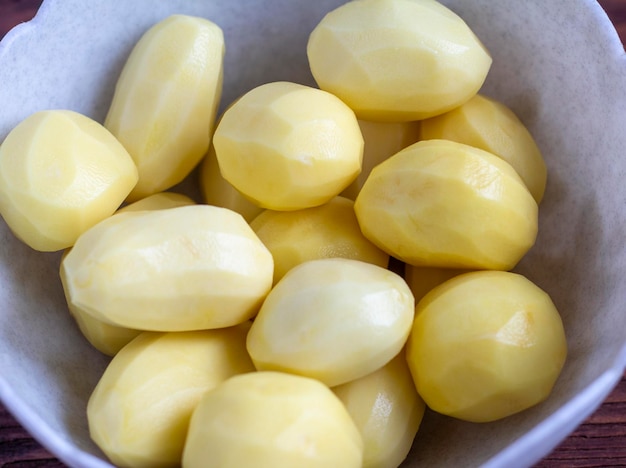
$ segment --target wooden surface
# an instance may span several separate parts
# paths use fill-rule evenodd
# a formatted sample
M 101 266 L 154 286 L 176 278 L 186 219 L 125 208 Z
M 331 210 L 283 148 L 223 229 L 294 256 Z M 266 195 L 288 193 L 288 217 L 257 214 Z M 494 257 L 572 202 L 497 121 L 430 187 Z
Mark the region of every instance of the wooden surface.
M 609 467 L 626 466 L 626 373 L 619 384 L 599 409 L 547 457 L 535 466 L 543 468 L 566 467 Z M 0 467 L 47 468 L 64 466 L 39 445 L 11 416 L 0 403 Z M 32 18 L 41 2 L 40 0 L 0 0 L 0 38 L 14 25 Z M 626 43 L 626 0 L 601 0 L 600 4 L 604 7 L 619 33 L 622 41 Z

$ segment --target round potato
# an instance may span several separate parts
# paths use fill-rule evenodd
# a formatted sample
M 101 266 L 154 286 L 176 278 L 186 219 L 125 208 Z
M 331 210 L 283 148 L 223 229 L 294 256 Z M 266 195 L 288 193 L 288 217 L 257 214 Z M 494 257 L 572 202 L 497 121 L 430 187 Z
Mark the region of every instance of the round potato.
M 360 468 L 363 456 L 363 443 L 360 433 L 340 400 L 324 385 L 317 380 L 278 372 L 256 372 L 232 377 L 205 394 L 193 413 L 181 463 L 184 468 L 274 468 L 279 467 L 324 468 L 331 467 Z
M 267 297 L 252 326 L 247 341 L 248 350 L 257 369 L 285 371 L 318 379 L 331 387 L 363 376 L 383 366 L 399 353 L 406 341 L 414 317 L 414 299 L 407 285 L 400 276 L 384 268 L 356 260 L 333 258 L 305 262 L 290 270 L 274 287 Z
M 336 95 L 349 105 L 360 119 L 376 121 L 407 121 L 423 119 L 446 112 L 462 104 L 477 93 L 486 79 L 492 60 L 485 47 L 462 19 L 440 3 L 433 0 L 358 0 L 345 3 L 325 16 L 310 34 L 307 51 L 311 71 L 319 87 Z
M 318 89 L 290 82 L 273 82 L 256 87 L 234 102 L 224 113 L 215 131 L 213 142 L 218 163 L 222 176 L 239 191 L 258 206 L 275 210 L 293 210 L 317 206 L 327 202 L 347 187 L 357 176 L 361 170 L 364 141 L 356 118 L 351 109 L 334 95 Z
M 563 367 L 567 352 L 567 344 L 562 322 L 558 312 L 548 294 L 524 277 L 516 273 L 497 271 L 482 271 L 462 274 L 451 279 L 432 290 L 417 304 L 415 321 L 407 346 L 407 358 L 418 392 L 430 408 L 440 413 L 467 421 L 478 422 L 494 421 L 527 409 L 548 397 Z

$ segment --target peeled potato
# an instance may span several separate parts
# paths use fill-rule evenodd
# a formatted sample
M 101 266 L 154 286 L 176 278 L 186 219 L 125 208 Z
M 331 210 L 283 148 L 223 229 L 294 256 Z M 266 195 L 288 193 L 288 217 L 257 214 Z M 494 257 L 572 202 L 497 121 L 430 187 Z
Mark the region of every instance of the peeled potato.
M 182 194 L 171 192 L 161 192 L 149 196 L 127 205 L 117 210 L 115 214 L 132 211 L 142 211 L 173 208 L 180 206 L 186 206 L 195 204 L 194 200 L 187 196 Z
M 237 100 L 225 111 L 215 131 L 213 142 L 218 163 L 222 176 L 256 205 L 273 210 L 294 210 L 321 205 L 336 196 L 356 178 L 361 169 L 363 149 L 363 138 L 355 115 L 339 98 L 322 90 L 290 82 L 273 82 L 256 87 Z
M 68 302 L 100 320 L 122 327 L 156 331 L 180 331 L 226 327 L 243 322 L 254 316 L 272 286 L 273 262 L 271 254 L 240 215 L 227 209 L 205 205 L 193 205 L 153 211 L 141 211 L 116 214 L 83 234 L 61 263 L 61 278 Z
M 563 325 L 558 312 L 548 295 L 528 279 L 518 274 L 498 271 L 479 271 L 456 276 L 431 291 L 417 304 L 415 321 L 407 346 L 407 358 L 418 392 L 430 408 L 440 413 L 467 421 L 478 422 L 494 421 L 527 409 L 548 397 L 566 360 L 567 346 Z
M 375 122 L 359 120 L 359 124 L 364 140 L 364 148 L 361 174 L 343 191 L 341 195 L 354 200 L 373 168 L 380 163 L 401 150 L 418 141 L 419 137 L 420 122 L 418 121 L 391 123 L 387 122 Z
M 360 468 L 363 455 L 363 442 L 360 434 L 342 403 L 325 385 L 313 379 L 277 372 L 256 372 L 232 377 L 210 391 L 201 400 L 192 416 L 182 462 L 183 468 L 274 468 L 278 467 L 323 468 L 333 467 L 350 468 Z
M 467 145 L 445 140 L 425 140 L 410 146 L 383 162 L 372 171 L 355 202 L 355 211 L 363 233 L 369 240 L 394 257 L 412 265 L 444 268 L 509 270 L 514 267 L 534 244 L 538 228 L 538 207 L 532 196 L 512 166 L 493 154 Z
M 120 205 L 137 182 L 137 170 L 129 154 L 110 132 L 97 122 L 81 114 L 67 110 L 52 110 L 34 113 L 17 125 L 8 135 L 0 147 L 0 213 L 15 235 L 32 248 L 41 251 L 57 251 L 72 246 L 80 235 L 95 224 L 111 215 Z
M 492 60 L 486 49 L 464 21 L 449 9 L 434 0 L 361 0 L 347 2 L 326 15 L 313 30 L 309 38 L 307 52 L 311 71 L 319 87 L 336 95 L 352 108 L 360 119 L 376 121 L 404 121 L 419 120 L 443 113 L 462 104 L 478 92 L 487 76 Z
M 364 442 L 363 468 L 396 468 L 404 461 L 409 452 L 419 428 L 425 411 L 425 403 L 417 393 L 403 351 L 386 365 L 370 374 L 332 389 L 344 404 L 360 431 Z
M 318 379 L 331 387 L 363 376 L 383 366 L 399 353 L 406 341 L 414 316 L 414 299 L 402 277 L 386 269 L 361 261 L 339 258 L 307 261 L 290 270 L 272 289 L 255 319 L 248 336 L 247 347 L 257 369 L 285 371 Z
M 500 157 L 513 166 L 520 176 L 537 202 L 541 202 L 545 189 L 547 177 L 547 169 L 541 153 L 533 137 L 525 126 L 513 112 L 502 103 L 480 95 L 476 95 L 464 104 L 444 114 L 421 122 L 421 139 L 444 139 L 466 144 L 488 151 Z
M 104 124 L 124 145 L 137 165 L 139 173 L 139 181 L 127 200 L 134 201 L 167 189 L 183 180 L 200 161 L 208 150 L 222 90 L 224 43 L 222 30 L 214 23 L 206 19 L 184 15 L 173 15 L 161 21 L 152 27 L 142 36 L 133 49 L 119 77 L 111 104 Z
M 260 239 L 270 251 L 274 259 L 274 283 L 278 282 L 291 268 L 309 260 L 338 257 L 359 260 L 383 267 L 388 266 L 389 256 L 369 241 L 362 235 L 355 215 L 352 201 L 342 197 L 336 197 L 327 203 L 318 207 L 286 212 L 266 210 L 254 219 L 250 225 Z
M 221 174 L 215 153 L 214 145 L 211 145 L 209 151 L 202 162 L 199 173 L 199 179 L 201 192 L 205 202 L 210 205 L 218 206 L 230 209 L 241 214 L 249 223 L 264 210 L 248 199 L 232 186 L 229 182 L 225 180 Z
M 411 265 L 405 265 L 404 277 L 415 298 L 416 303 L 431 290 L 435 287 L 450 279 L 463 273 L 470 272 L 468 270 L 448 268 L 426 267 L 419 267 Z
M 216 330 L 164 333 L 144 332 L 122 349 L 112 360 L 92 393 L 87 406 L 87 417 L 91 437 L 112 462 L 120 466 L 147 467 L 180 466 L 188 425 L 193 411 L 204 393 L 233 375 L 255 371 L 245 348 L 245 339 L 249 324 L 243 324 L 235 327 Z

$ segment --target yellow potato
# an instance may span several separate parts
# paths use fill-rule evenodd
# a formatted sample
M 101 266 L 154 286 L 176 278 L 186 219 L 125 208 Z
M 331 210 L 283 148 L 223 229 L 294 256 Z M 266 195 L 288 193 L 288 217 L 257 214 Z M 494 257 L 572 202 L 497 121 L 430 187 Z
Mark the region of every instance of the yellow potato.
M 411 265 L 405 265 L 404 277 L 415 298 L 416 303 L 431 290 L 435 287 L 451 278 L 460 274 L 469 272 L 469 270 L 447 268 L 425 267 L 419 267 Z
M 425 410 L 425 404 L 417 392 L 410 373 L 405 356 L 404 350 L 382 368 L 366 376 L 336 387 L 332 389 L 345 405 L 360 431 L 364 442 L 363 468 L 395 468 L 401 465 L 408 454 L 421 423 Z
M 248 223 L 264 210 L 248 199 L 237 190 L 227 181 L 222 177 L 215 153 L 214 145 L 211 145 L 208 153 L 205 157 L 200 167 L 199 178 L 201 192 L 205 202 L 210 205 L 218 206 L 230 209 L 241 214 Z
M 68 307 L 80 330 L 90 344 L 101 352 L 113 357 L 120 349 L 142 332 L 139 330 L 116 326 L 93 317 L 86 311 L 69 301 Z M 161 192 L 147 197 L 117 210 L 115 214 L 123 212 L 163 209 L 196 204 L 193 200 L 184 195 L 171 192 Z M 63 256 L 70 252 L 69 248 Z
M 444 139 L 466 144 L 488 151 L 500 157 L 513 166 L 520 176 L 537 202 L 540 203 L 544 194 L 547 178 L 547 169 L 540 150 L 530 132 L 513 112 L 503 104 L 499 102 L 481 95 L 476 95 L 466 103 L 442 115 L 421 122 L 421 139 Z
M 226 110 L 217 127 L 213 139 L 217 159 L 222 176 L 239 191 L 256 204 L 262 207 L 275 210 L 292 210 L 321 205 L 336 196 L 356 178 L 361 169 L 363 149 L 363 139 L 355 114 L 339 99 L 333 95 L 315 88 L 287 82 L 273 82 L 256 87 L 240 98 Z
M 8 135 L 0 147 L 0 213 L 15 235 L 32 248 L 41 251 L 57 251 L 72 246 L 78 237 L 89 228 L 114 213 L 137 182 L 137 170 L 129 154 L 110 132 L 97 122 L 85 116 L 69 110 L 37 111 L 17 125 Z
M 112 360 L 94 390 L 88 402 L 87 413 L 90 435 L 112 462 L 119 466 L 146 467 L 175 467 L 180 465 L 189 422 L 193 411 L 204 393 L 233 375 L 255 371 L 245 348 L 245 337 L 250 325 L 243 324 L 235 327 L 216 330 L 164 333 L 144 332 L 122 349 Z
M 318 379 L 330 386 L 339 385 L 363 376 L 383 366 L 399 353 L 407 339 L 414 317 L 414 300 L 409 288 L 401 277 L 387 269 L 356 260 L 333 258 L 305 262 L 289 271 L 272 289 L 255 319 L 248 336 L 247 347 L 257 369 L 285 371 Z
M 68 302 L 100 320 L 122 327 L 158 331 L 179 331 L 225 327 L 243 322 L 254 316 L 271 287 L 273 274 L 273 260 L 271 254 L 240 215 L 227 209 L 204 205 L 192 205 L 161 210 L 129 212 L 117 214 L 102 222 L 81 236 L 61 264 L 61 278 Z
M 273 255 L 274 261 L 274 283 L 278 282 L 290 269 L 308 260 L 339 257 L 363 261 L 386 268 L 390 257 L 365 238 L 361 232 L 353 208 L 354 203 L 349 199 L 337 196 L 322 206 L 286 212 L 266 210 L 254 219 L 250 225 L 260 239 Z
M 172 208 L 182 206 L 194 205 L 196 202 L 186 195 L 172 192 L 161 192 L 149 196 L 127 205 L 117 210 L 115 214 L 132 211 L 142 211 Z
M 205 394 L 193 413 L 183 456 L 182 468 L 292 468 L 326 468 L 331 467 L 360 468 L 363 455 L 363 441 L 357 428 L 340 400 L 323 384 L 313 379 L 279 372 L 256 372 L 232 377 Z
M 375 122 L 359 120 L 359 124 L 364 140 L 364 149 L 362 167 L 362 171 L 355 180 L 343 191 L 341 195 L 354 200 L 373 168 L 380 163 L 396 153 L 419 140 L 420 122 L 418 121 L 391 123 L 387 122 Z
M 497 420 L 524 410 L 544 400 L 549 395 L 566 359 L 567 345 L 561 318 L 548 294 L 520 274 L 497 271 L 483 271 L 468 273 L 455 277 L 432 290 L 417 304 L 415 321 L 407 346 L 407 358 L 418 392 L 431 409 L 446 415 L 472 422 L 485 422 Z
M 443 5 L 433 0 L 360 0 L 347 2 L 325 16 L 314 29 L 309 37 L 307 52 L 311 71 L 319 87 L 336 95 L 349 105 L 360 119 L 376 121 L 405 121 L 418 120 L 440 114 L 460 105 L 476 94 L 481 87 L 491 66 L 492 60 L 487 50 L 463 20 Z
M 364 235 L 375 244 L 394 257 L 412 265 L 448 268 L 509 270 L 514 267 L 535 242 L 538 226 L 538 207 L 532 196 L 514 169 L 499 157 L 485 151 L 455 142 L 443 140 L 425 140 L 410 146 L 383 162 L 372 171 L 355 202 L 355 212 Z
M 222 90 L 224 43 L 222 30 L 215 24 L 205 19 L 183 15 L 173 15 L 156 24 L 143 35 L 133 49 L 119 77 L 113 98 L 104 124 L 124 145 L 137 165 L 139 173 L 139 181 L 127 200 L 134 201 L 167 189 L 183 180 L 200 161 L 208 149 Z

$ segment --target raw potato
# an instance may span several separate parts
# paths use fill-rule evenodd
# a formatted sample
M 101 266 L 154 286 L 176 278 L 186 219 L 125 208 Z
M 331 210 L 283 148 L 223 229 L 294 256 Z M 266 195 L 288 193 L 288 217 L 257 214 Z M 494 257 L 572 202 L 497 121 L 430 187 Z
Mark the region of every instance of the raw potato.
M 342 192 L 342 196 L 355 200 L 361 188 L 374 167 L 391 156 L 403 149 L 418 141 L 420 133 L 420 122 L 416 121 L 395 123 L 381 122 L 375 122 L 359 120 L 359 124 L 364 140 L 364 149 L 362 167 L 362 171 L 354 182 Z
M 254 219 L 250 225 L 260 239 L 273 255 L 274 261 L 274 283 L 278 282 L 290 269 L 309 260 L 338 257 L 363 261 L 382 267 L 388 267 L 389 256 L 365 238 L 362 234 L 355 215 L 352 200 L 337 196 L 327 203 L 318 207 L 286 212 L 266 210 Z
M 276 210 L 293 210 L 317 206 L 327 202 L 347 187 L 357 176 L 361 170 L 363 150 L 363 139 L 355 114 L 339 99 L 333 95 L 315 88 L 287 82 L 275 82 L 262 85 L 250 91 L 240 98 L 226 110 L 217 127 L 213 139 L 217 159 L 222 176 L 249 199 L 261 207 Z
M 192 415 L 182 463 L 183 468 L 326 468 L 330 467 L 361 468 L 363 453 L 363 443 L 360 433 L 340 400 L 323 384 L 313 379 L 277 372 L 257 372 L 232 377 L 205 394 Z
M 116 214 L 83 234 L 61 264 L 61 277 L 67 300 L 96 318 L 116 326 L 155 331 L 180 331 L 226 327 L 243 322 L 254 316 L 271 287 L 273 274 L 273 260 L 271 254 L 240 215 L 227 209 L 205 205 L 194 205 L 151 211 L 141 211 Z
M 255 319 L 248 336 L 247 347 L 257 369 L 285 371 L 318 379 L 329 386 L 339 385 L 361 377 L 383 366 L 401 351 L 409 334 L 414 314 L 414 299 L 407 285 L 401 277 L 387 269 L 356 260 L 333 258 L 305 262 L 289 271 L 273 288 Z
M 463 105 L 444 114 L 421 122 L 421 139 L 444 139 L 466 144 L 488 151 L 500 157 L 513 166 L 520 176 L 537 202 L 540 203 L 544 194 L 547 178 L 547 169 L 541 153 L 533 137 L 525 126 L 513 112 L 502 103 L 481 95 L 476 95 Z
M 116 326 L 93 317 L 88 312 L 69 301 L 68 307 L 80 330 L 91 345 L 106 355 L 113 356 L 123 347 L 142 332 L 139 330 Z M 163 192 L 150 196 L 128 205 L 116 211 L 116 214 L 123 212 L 163 209 L 196 204 L 193 200 L 184 195 L 171 192 Z M 64 255 L 69 254 L 69 248 Z
M 173 15 L 156 24 L 143 35 L 133 49 L 119 77 L 111 105 L 104 124 L 124 145 L 137 165 L 139 172 L 139 181 L 127 200 L 134 201 L 167 189 L 183 180 L 200 161 L 209 147 L 222 90 L 224 43 L 222 30 L 215 24 L 205 19 L 183 15 Z
M 395 468 L 401 465 L 407 456 L 420 426 L 425 410 L 425 404 L 417 392 L 411 376 L 404 351 L 379 370 L 365 376 L 332 389 L 345 405 L 360 431 L 364 441 L 363 468 Z
M 220 171 L 215 152 L 214 146 L 212 144 L 208 153 L 205 157 L 200 167 L 199 176 L 200 187 L 204 201 L 208 204 L 228 208 L 241 214 L 249 223 L 264 210 L 249 200 L 224 179 Z
M 447 268 L 427 267 L 419 267 L 411 265 L 405 265 L 404 277 L 415 298 L 416 303 L 430 291 L 435 287 L 450 279 L 463 273 L 469 272 L 469 270 Z
M 120 205 L 137 182 L 137 170 L 129 154 L 110 132 L 97 122 L 81 114 L 67 110 L 38 111 L 26 118 L 11 131 L 0 147 L 0 213 L 15 235 L 32 248 L 39 251 L 57 251 L 72 246 L 80 235 L 95 224 L 111 215 Z
M 87 413 L 90 435 L 115 465 L 133 467 L 175 467 L 180 465 L 189 422 L 193 411 L 204 393 L 233 375 L 255 371 L 245 348 L 245 338 L 249 327 L 247 323 L 235 327 L 216 330 L 168 333 L 144 332 L 120 351 L 112 360 L 97 385 L 88 402 Z
M 392 122 L 419 120 L 443 113 L 464 103 L 478 92 L 487 76 L 492 60 L 487 50 L 463 20 L 443 5 L 433 0 L 355 0 L 346 3 L 326 15 L 310 34 L 307 51 L 311 71 L 319 87 L 336 95 L 352 108 L 360 119 Z
M 538 205 L 512 166 L 493 154 L 467 145 L 445 140 L 425 140 L 410 146 L 383 162 L 372 171 L 355 202 L 355 212 L 364 235 L 389 254 L 411 265 L 448 268 L 509 270 L 515 266 L 535 242 L 538 226 Z
M 567 345 L 561 318 L 548 294 L 521 275 L 509 272 L 483 271 L 467 273 L 453 278 L 434 289 L 417 304 L 414 324 L 407 346 L 407 358 L 418 392 L 430 408 L 440 413 L 467 421 L 478 422 L 495 421 L 526 409 L 546 399 L 550 393 L 566 359 Z

